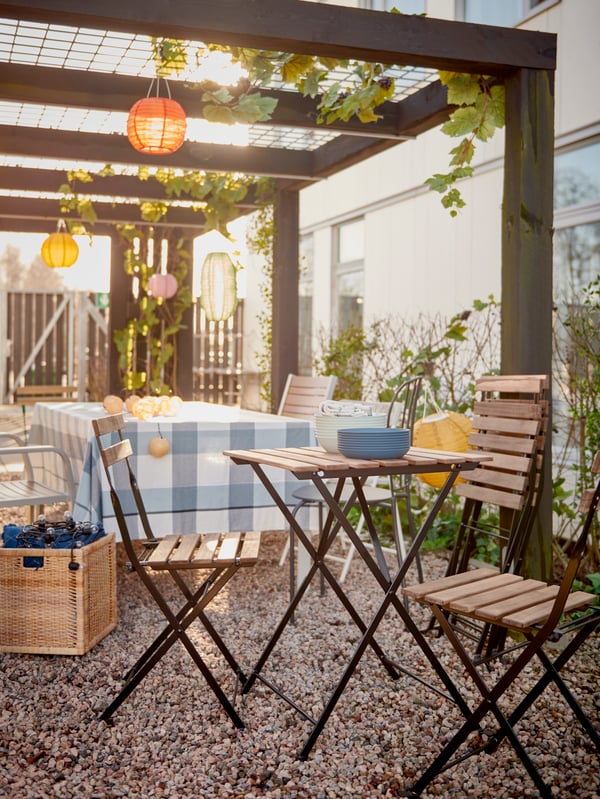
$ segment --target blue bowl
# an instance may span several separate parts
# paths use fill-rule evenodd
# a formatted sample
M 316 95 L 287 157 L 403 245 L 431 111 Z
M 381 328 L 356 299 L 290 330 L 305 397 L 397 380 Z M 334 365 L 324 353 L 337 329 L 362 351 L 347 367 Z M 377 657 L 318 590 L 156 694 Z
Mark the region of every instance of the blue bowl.
M 411 439 L 410 430 L 401 428 L 353 428 L 338 430 L 338 448 L 341 453 L 349 457 L 368 459 L 382 459 L 401 458 L 410 448 Z

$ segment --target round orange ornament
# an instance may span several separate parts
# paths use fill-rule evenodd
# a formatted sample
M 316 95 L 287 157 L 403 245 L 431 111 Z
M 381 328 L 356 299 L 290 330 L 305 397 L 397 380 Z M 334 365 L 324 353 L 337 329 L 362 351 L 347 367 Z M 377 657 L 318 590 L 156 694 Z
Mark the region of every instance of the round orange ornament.
M 110 414 L 117 414 L 123 412 L 123 402 L 119 396 L 113 395 L 106 395 L 103 401 L 103 406 L 106 411 Z
M 170 445 L 168 440 L 161 436 L 158 436 L 151 439 L 149 443 L 149 451 L 151 455 L 157 458 L 163 457 L 169 453 L 170 449 Z

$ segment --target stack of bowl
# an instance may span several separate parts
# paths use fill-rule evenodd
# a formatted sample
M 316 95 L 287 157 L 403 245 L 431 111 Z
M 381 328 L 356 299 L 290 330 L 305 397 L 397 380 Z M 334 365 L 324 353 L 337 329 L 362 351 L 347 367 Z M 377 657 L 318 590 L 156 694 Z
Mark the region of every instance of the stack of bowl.
M 338 430 L 342 428 L 353 428 L 358 427 L 371 429 L 384 428 L 386 421 L 386 414 L 374 414 L 370 416 L 349 416 L 319 415 L 315 416 L 315 429 L 317 440 L 320 446 L 330 452 L 338 452 Z
M 356 426 L 351 428 L 339 428 L 338 433 L 338 450 L 347 457 L 371 459 L 382 459 L 401 458 L 410 449 L 411 437 L 410 430 L 403 428 L 389 428 L 385 427 L 381 429 L 364 426 L 360 427 Z

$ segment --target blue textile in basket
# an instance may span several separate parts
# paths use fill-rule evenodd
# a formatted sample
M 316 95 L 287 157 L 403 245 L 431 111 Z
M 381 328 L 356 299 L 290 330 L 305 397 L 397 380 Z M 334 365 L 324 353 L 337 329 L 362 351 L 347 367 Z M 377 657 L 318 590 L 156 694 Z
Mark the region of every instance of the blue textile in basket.
M 42 549 L 49 548 L 78 549 L 97 540 L 106 534 L 102 524 L 87 522 L 75 522 L 72 518 L 67 516 L 65 522 L 47 523 L 41 518 L 36 524 L 24 526 L 12 524 L 4 525 L 2 538 L 4 547 Z M 23 558 L 23 566 L 27 568 L 41 568 L 44 561 L 43 557 L 32 556 Z

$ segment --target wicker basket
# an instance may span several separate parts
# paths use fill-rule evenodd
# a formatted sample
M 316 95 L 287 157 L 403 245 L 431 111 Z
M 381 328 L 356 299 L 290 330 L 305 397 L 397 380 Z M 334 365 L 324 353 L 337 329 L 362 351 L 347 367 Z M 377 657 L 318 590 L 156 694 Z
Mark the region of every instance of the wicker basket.
M 0 548 L 0 652 L 77 655 L 84 654 L 116 627 L 117 619 L 116 584 L 116 553 L 114 532 L 78 549 L 44 549 Z M 43 564 L 40 569 L 24 567 L 23 558 L 43 555 Z M 79 568 L 68 567 L 73 561 Z

